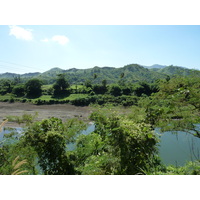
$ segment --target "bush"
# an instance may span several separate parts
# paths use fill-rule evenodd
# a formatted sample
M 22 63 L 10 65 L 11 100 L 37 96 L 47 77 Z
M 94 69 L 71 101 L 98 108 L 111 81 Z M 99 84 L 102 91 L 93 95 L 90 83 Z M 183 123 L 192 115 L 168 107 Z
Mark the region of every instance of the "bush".
M 28 100 L 26 99 L 22 99 L 21 102 L 24 103 Z
M 15 102 L 14 98 L 10 98 L 9 101 L 9 103 L 14 103 Z
M 88 98 L 77 98 L 75 99 L 70 101 L 72 105 L 79 106 L 88 106 L 90 103 L 90 99 Z
M 95 131 L 87 136 L 80 136 L 77 143 L 77 160 L 81 160 L 79 169 L 82 174 L 119 174 L 123 175 L 134 174 L 141 174 L 146 170 L 158 164 L 157 157 L 157 149 L 156 145 L 158 141 L 156 136 L 149 125 L 144 123 L 135 123 L 131 120 L 123 116 L 120 116 L 116 113 L 106 113 L 101 110 L 99 110 L 91 115 L 91 119 L 94 120 L 95 126 Z
M 110 94 L 114 96 L 120 96 L 122 92 L 120 87 L 118 86 L 120 85 L 115 85 L 111 86 L 110 90 Z
M 19 84 L 21 85 L 17 85 L 13 88 L 12 93 L 18 97 L 24 96 L 25 94 L 25 90 L 24 85 L 23 85 Z
M 39 79 L 33 78 L 35 79 L 32 79 L 28 81 L 27 82 L 25 85 L 25 90 L 27 97 L 34 98 L 40 97 L 42 93 L 42 88 L 41 90 L 42 83 Z
M 35 101 L 35 104 L 38 105 L 43 105 L 45 103 L 40 99 L 39 99 Z
M 8 99 L 4 99 L 3 102 L 8 102 L 10 100 Z
M 105 94 L 107 91 L 107 87 L 102 85 L 93 85 L 92 90 L 93 88 L 94 93 L 99 94 Z

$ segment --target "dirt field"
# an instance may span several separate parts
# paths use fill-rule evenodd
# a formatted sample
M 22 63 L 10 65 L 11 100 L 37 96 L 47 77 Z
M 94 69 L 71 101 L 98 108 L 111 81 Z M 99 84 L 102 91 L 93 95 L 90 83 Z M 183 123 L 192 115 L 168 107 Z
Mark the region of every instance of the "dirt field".
M 23 115 L 24 113 L 31 114 L 35 114 L 35 112 L 38 112 L 38 116 L 37 120 L 40 120 L 54 116 L 60 118 L 64 121 L 67 119 L 77 117 L 84 120 L 84 121 L 88 121 L 88 117 L 92 111 L 89 107 L 79 107 L 67 104 L 44 105 L 39 106 L 27 103 L 8 103 L 0 102 L 0 123 L 8 116 L 10 115 L 19 116 Z M 20 126 L 13 122 L 9 122 L 4 126 Z

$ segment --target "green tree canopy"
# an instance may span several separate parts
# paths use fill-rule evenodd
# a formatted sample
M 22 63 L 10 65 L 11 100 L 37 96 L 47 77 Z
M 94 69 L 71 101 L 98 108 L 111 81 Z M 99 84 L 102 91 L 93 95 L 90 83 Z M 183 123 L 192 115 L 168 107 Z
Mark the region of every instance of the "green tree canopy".
M 121 96 L 122 92 L 121 94 L 121 90 L 120 86 L 116 84 L 117 85 L 112 85 L 110 88 L 110 94 L 114 96 Z
M 35 79 L 30 79 L 30 80 L 26 82 L 25 87 L 25 92 L 28 98 L 29 97 L 36 98 L 41 96 L 42 92 L 42 87 L 41 89 L 42 84 L 42 81 L 38 79 L 34 78 Z
M 65 74 L 60 74 L 60 76 L 59 74 L 55 84 L 53 85 L 54 91 L 54 95 L 63 95 L 66 91 L 66 89 L 70 87 L 70 85 L 68 81 L 66 79 L 64 75 Z
M 0 81 L 0 94 L 5 95 L 6 93 L 10 93 L 12 90 L 13 84 L 12 86 L 12 81 L 8 79 L 3 79 L 1 80 Z
M 19 84 L 15 86 L 14 86 L 12 91 L 13 95 L 14 93 L 17 97 L 24 96 L 25 92 L 25 88 L 24 84 Z
M 152 166 L 157 162 L 157 158 L 156 153 L 157 152 L 156 145 L 158 141 L 156 136 L 149 125 L 144 123 L 135 123 L 131 120 L 124 116 L 120 116 L 116 113 L 106 113 L 102 109 L 92 114 L 91 118 L 95 123 L 95 131 L 88 135 L 81 135 L 77 140 L 77 148 L 76 153 L 77 159 L 77 164 L 78 168 L 82 174 L 135 174 L 142 173 L 142 171 Z

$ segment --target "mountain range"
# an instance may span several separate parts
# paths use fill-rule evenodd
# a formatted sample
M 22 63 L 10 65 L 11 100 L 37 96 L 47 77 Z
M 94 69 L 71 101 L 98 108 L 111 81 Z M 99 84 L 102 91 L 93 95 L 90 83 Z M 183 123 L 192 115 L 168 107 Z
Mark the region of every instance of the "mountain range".
M 7 79 L 12 79 L 16 77 L 20 77 L 24 81 L 25 81 L 31 78 L 37 78 L 42 79 L 45 84 L 52 84 L 56 79 L 58 74 L 65 74 L 66 78 L 68 79 L 70 83 L 82 83 L 86 80 L 91 80 L 95 83 L 99 83 L 103 80 L 107 80 L 108 83 L 114 83 L 122 79 L 126 80 L 126 82 L 133 82 L 144 81 L 151 82 L 156 80 L 165 78 L 168 76 L 178 76 L 176 75 L 185 76 L 195 74 L 196 76 L 200 76 L 200 71 L 186 68 L 178 66 L 168 66 L 156 64 L 151 66 L 144 66 L 136 64 L 128 64 L 123 67 L 119 68 L 111 67 L 100 67 L 96 66 L 92 68 L 86 69 L 81 69 L 73 68 L 64 70 L 60 68 L 53 68 L 43 73 L 35 72 L 37 73 L 31 73 L 21 74 L 11 73 L 7 72 L 7 73 L 0 74 L 0 79 L 6 78 Z M 95 78 L 93 77 L 96 73 Z

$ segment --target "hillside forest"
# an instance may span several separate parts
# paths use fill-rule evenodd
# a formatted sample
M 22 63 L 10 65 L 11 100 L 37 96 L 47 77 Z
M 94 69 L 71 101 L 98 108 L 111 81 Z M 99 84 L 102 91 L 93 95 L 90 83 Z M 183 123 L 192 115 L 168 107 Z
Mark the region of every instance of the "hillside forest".
M 93 110 L 88 120 L 84 121 L 80 118 L 72 118 L 64 121 L 53 116 L 41 121 L 37 121 L 37 114 L 33 115 L 24 114 L 23 116 L 6 116 L 0 127 L 3 127 L 7 121 L 14 121 L 20 123 L 23 128 L 22 133 L 14 129 L 8 134 L 4 134 L 4 138 L 0 142 L 0 174 L 19 174 L 70 175 L 114 175 L 185 174 L 200 174 L 200 160 L 191 161 L 182 166 L 168 166 L 162 163 L 158 153 L 159 135 L 154 131 L 157 127 L 162 132 L 170 131 L 176 134 L 180 131 L 186 132 L 199 140 L 200 136 L 199 124 L 200 120 L 200 71 L 174 66 L 167 66 L 160 68 L 148 68 L 135 64 L 130 64 L 121 68 L 107 67 L 98 67 L 82 70 L 77 69 L 63 70 L 56 68 L 43 73 L 34 73 L 21 75 L 8 73 L 0 74 L 0 101 L 10 103 L 20 102 L 27 104 L 45 105 L 60 104 L 71 104 L 77 106 L 91 106 Z M 92 122 L 95 128 L 90 134 L 81 134 L 88 126 L 88 122 Z

